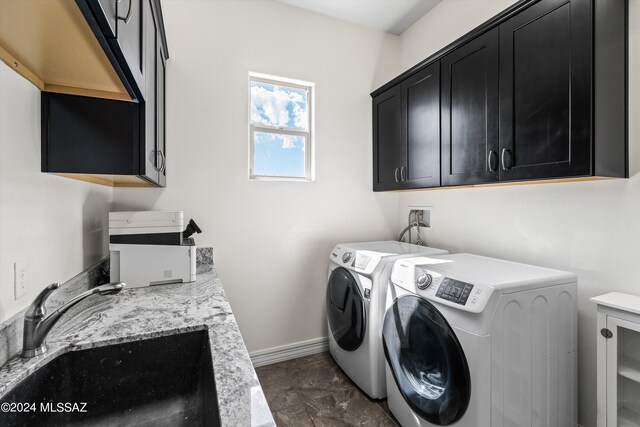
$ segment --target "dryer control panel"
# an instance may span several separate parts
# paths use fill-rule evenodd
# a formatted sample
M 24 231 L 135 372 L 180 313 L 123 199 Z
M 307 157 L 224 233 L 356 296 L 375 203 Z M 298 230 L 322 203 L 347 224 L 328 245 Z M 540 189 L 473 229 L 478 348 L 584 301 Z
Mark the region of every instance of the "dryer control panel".
M 394 284 L 440 304 L 475 313 L 479 313 L 483 311 L 493 291 L 493 287 L 489 285 L 472 281 L 465 278 L 451 277 L 438 270 L 446 270 L 447 260 L 422 257 L 401 259 L 395 262 L 391 276 L 391 280 Z
M 458 281 L 448 278 L 444 278 L 441 283 L 436 292 L 436 296 L 458 304 L 464 305 L 466 304 L 473 289 L 474 285 L 466 282 Z
M 335 263 L 344 267 L 362 274 L 371 275 L 378 265 L 383 257 L 388 256 L 393 254 L 363 250 L 357 250 L 339 245 L 338 244 L 330 254 L 330 260 Z

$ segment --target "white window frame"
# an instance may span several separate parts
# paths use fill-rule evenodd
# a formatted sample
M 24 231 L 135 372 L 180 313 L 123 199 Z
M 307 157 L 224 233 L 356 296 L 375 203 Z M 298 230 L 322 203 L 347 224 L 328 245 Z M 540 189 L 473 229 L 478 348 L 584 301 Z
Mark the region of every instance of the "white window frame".
M 315 166 L 314 161 L 315 155 L 314 130 L 314 83 L 259 73 L 249 72 L 248 85 L 248 114 L 249 136 L 248 178 L 253 181 L 279 181 L 312 182 L 315 180 Z M 251 115 L 251 82 L 257 82 L 280 86 L 302 89 L 307 91 L 307 102 L 308 128 L 306 131 L 277 126 L 252 124 Z M 300 177 L 270 176 L 262 175 L 255 175 L 253 172 L 254 156 L 254 135 L 256 131 L 261 132 L 285 135 L 300 136 L 304 137 L 305 143 L 305 177 Z

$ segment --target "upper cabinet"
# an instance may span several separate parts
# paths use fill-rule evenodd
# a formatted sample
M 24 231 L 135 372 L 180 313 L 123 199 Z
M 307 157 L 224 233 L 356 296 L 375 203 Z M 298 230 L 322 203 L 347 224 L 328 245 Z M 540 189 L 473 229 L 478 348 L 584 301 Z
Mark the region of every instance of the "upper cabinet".
M 509 20 L 500 26 L 500 179 L 504 181 L 591 175 L 591 96 L 591 48 L 590 1 L 543 0 Z M 597 141 L 606 144 L 610 141 Z
M 413 120 L 403 112 L 397 139 L 388 134 L 387 140 L 390 145 L 407 146 L 407 135 L 431 135 L 423 150 L 407 150 L 403 162 L 409 166 L 440 169 L 441 180 L 416 180 L 413 185 L 406 185 L 401 172 L 399 182 L 382 187 L 374 181 L 375 191 L 442 186 L 478 185 L 522 180 L 615 178 L 628 176 L 627 119 L 627 1 L 587 0 L 523 0 L 372 93 L 375 107 L 377 98 L 400 87 L 402 111 L 410 111 L 404 89 L 436 66 L 440 69 L 440 128 L 435 132 L 430 119 Z M 377 121 L 374 113 L 374 167 L 385 163 L 383 141 L 376 139 L 376 134 L 385 134 L 385 124 Z M 439 156 L 440 165 L 432 166 L 433 156 Z
M 399 86 L 395 86 L 373 98 L 373 140 L 374 148 L 373 157 L 374 189 L 379 191 L 400 188 L 401 176 L 401 169 L 407 166 L 404 164 L 406 149 L 402 142 L 401 95 Z
M 131 0 L 138 4 L 122 10 L 120 4 L 127 4 L 126 0 L 121 0 L 115 10 L 121 10 L 122 15 L 116 15 L 116 33 L 119 39 L 125 35 L 132 38 L 129 42 L 117 41 L 117 46 L 140 45 L 135 49 L 131 49 L 126 56 L 134 61 L 126 66 L 142 76 L 143 84 L 134 86 L 140 95 L 137 102 L 131 102 L 43 92 L 42 101 L 42 171 L 110 186 L 165 186 L 167 165 L 164 133 L 165 123 L 164 102 L 166 47 L 163 41 L 162 21 L 158 2 L 153 0 Z M 127 27 L 132 21 L 137 23 L 137 30 Z
M 374 189 L 378 191 L 438 186 L 440 182 L 440 161 L 439 157 L 440 137 L 440 93 L 439 86 L 440 76 L 439 63 L 435 63 L 417 73 L 410 78 L 373 98 L 374 176 Z
M 42 171 L 110 186 L 164 186 L 166 182 L 166 154 L 164 138 L 164 124 L 165 62 L 168 57 L 160 0 L 48 0 L 44 1 L 0 1 L 0 58 L 42 90 Z
M 441 61 L 442 73 L 442 185 L 463 185 L 498 181 L 498 119 L 499 115 L 498 74 L 498 29 L 494 28 L 443 57 Z
M 436 62 L 407 79 L 401 84 L 402 102 L 402 140 L 406 148 L 405 158 L 403 158 L 405 170 L 401 170 L 401 178 L 405 188 L 431 187 L 440 185 L 440 94 L 439 86 L 440 78 L 440 64 Z

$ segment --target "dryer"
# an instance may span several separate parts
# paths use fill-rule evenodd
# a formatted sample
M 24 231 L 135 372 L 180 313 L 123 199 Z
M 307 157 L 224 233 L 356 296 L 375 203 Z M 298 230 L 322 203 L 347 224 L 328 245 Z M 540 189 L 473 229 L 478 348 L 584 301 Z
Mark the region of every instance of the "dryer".
M 389 408 L 403 427 L 428 427 L 432 426 L 481 427 L 514 425 L 543 426 L 577 426 L 577 331 L 576 276 L 571 273 L 469 254 L 455 254 L 430 259 L 422 257 L 397 260 L 393 266 L 382 331 Z
M 326 297 L 330 352 L 336 362 L 358 387 L 373 399 L 386 397 L 386 384 L 384 376 L 384 358 L 381 346 L 381 327 L 385 306 L 385 297 L 392 265 L 394 261 L 403 257 L 414 257 L 418 255 L 431 256 L 447 254 L 444 250 L 408 244 L 395 241 L 371 242 L 338 244 L 331 253 Z

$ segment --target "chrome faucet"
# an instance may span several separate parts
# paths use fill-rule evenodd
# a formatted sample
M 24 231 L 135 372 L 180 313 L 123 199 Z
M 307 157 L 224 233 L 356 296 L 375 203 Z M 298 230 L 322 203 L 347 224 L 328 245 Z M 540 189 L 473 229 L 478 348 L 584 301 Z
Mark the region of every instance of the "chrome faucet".
M 53 326 L 66 311 L 82 300 L 94 294 L 106 295 L 118 293 L 126 286 L 124 283 L 112 283 L 98 286 L 78 295 L 67 302 L 46 318 L 45 302 L 54 291 L 59 288 L 59 283 L 54 283 L 45 288 L 34 300 L 28 308 L 25 314 L 23 338 L 23 349 L 21 355 L 24 358 L 29 358 L 46 353 L 47 348 L 45 341 L 47 334 Z

